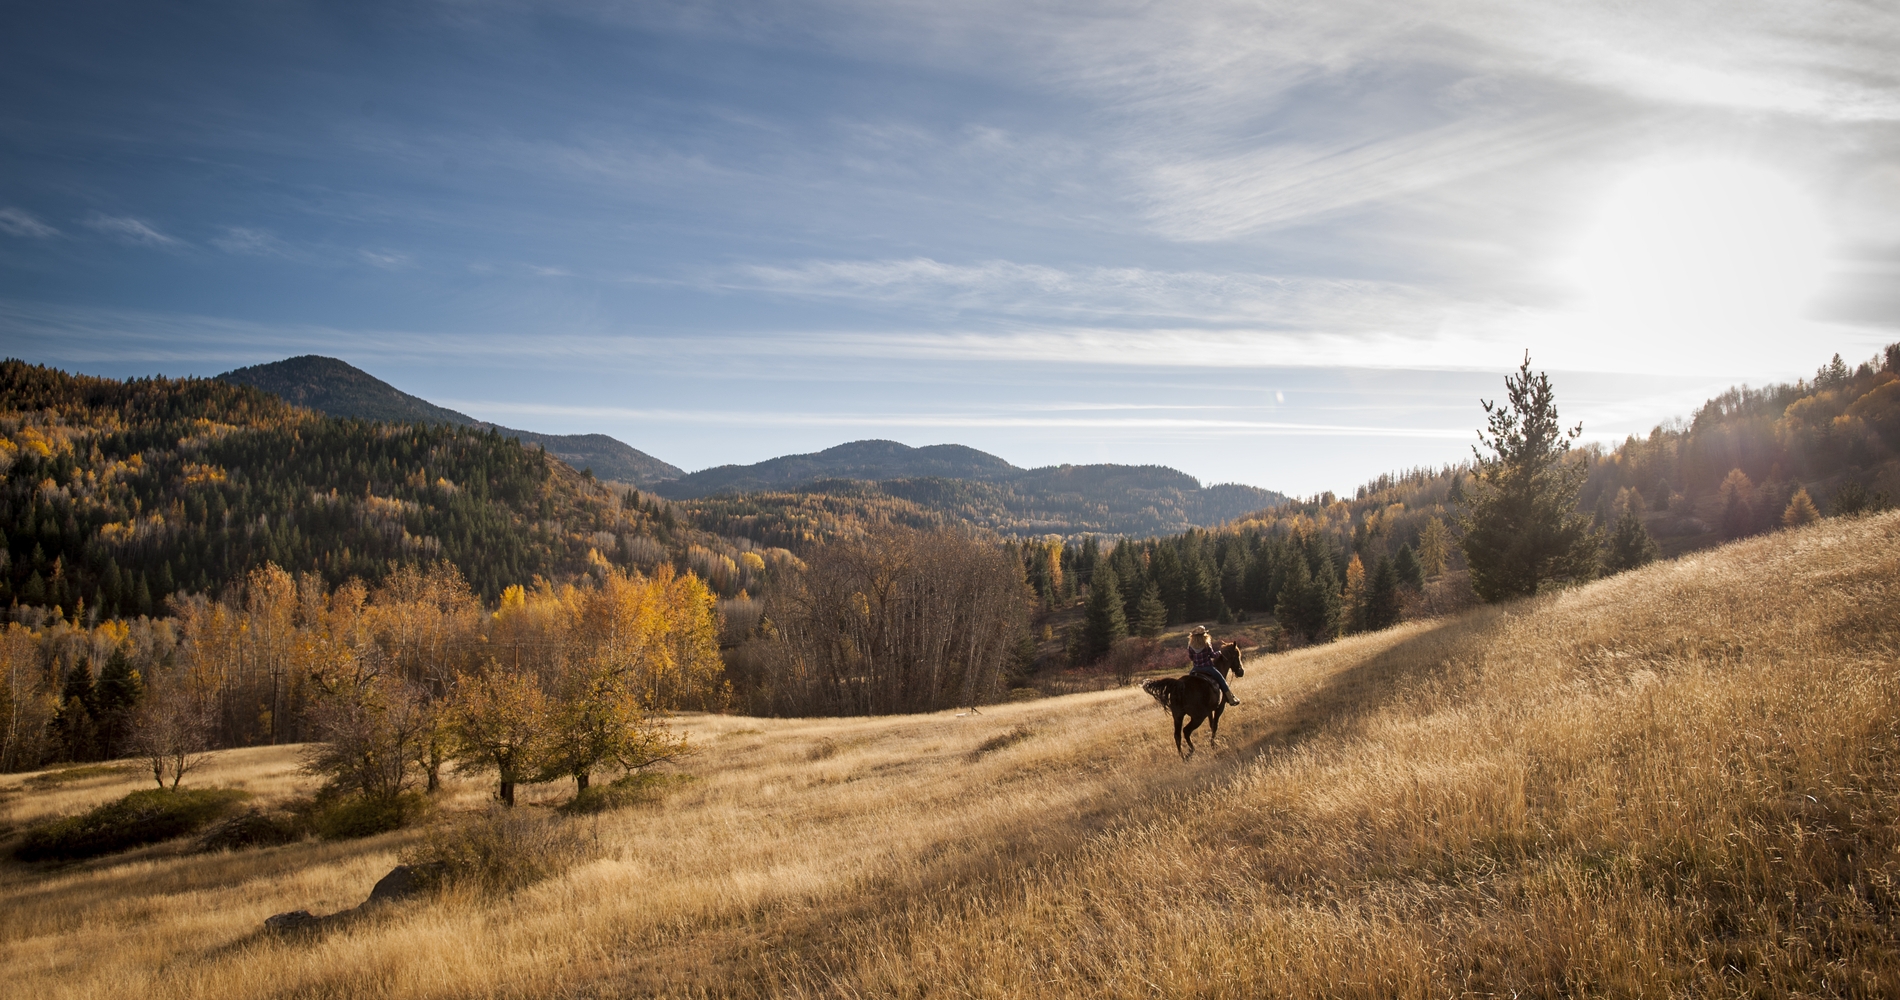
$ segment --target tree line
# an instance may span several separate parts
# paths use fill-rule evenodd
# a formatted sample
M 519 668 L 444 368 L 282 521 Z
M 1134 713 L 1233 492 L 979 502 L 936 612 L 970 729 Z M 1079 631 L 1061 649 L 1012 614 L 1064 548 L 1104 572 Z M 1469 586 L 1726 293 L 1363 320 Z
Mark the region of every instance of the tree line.
M 316 741 L 331 772 L 352 759 L 349 781 L 364 791 L 402 791 L 413 778 L 433 787 L 446 760 L 483 765 L 499 774 L 506 793 L 519 781 L 568 774 L 583 787 L 593 768 L 637 756 L 624 740 L 652 738 L 647 712 L 725 708 L 730 696 L 719 655 L 716 596 L 697 576 L 663 565 L 650 576 L 599 561 L 572 584 L 509 588 L 487 607 L 451 563 L 400 567 L 373 587 L 357 578 L 331 588 L 317 573 L 292 574 L 271 564 L 258 568 L 218 599 L 194 595 L 170 619 L 111 620 L 89 627 L 65 617 L 7 624 L 0 635 L 0 767 L 15 771 L 54 762 L 108 759 L 154 751 L 187 754 L 218 747 Z

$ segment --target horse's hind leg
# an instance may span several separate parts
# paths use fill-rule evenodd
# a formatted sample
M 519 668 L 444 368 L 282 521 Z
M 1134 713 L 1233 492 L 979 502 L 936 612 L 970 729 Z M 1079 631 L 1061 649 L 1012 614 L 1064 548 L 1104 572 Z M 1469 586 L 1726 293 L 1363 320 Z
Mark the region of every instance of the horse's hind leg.
M 1192 740 L 1192 733 L 1201 725 L 1204 720 L 1205 716 L 1198 716 L 1193 718 L 1184 730 L 1184 734 L 1188 749 L 1186 756 L 1191 757 L 1194 753 L 1196 749 Z
M 1187 756 L 1182 752 L 1183 733 L 1182 726 L 1183 714 L 1178 712 L 1174 716 L 1174 739 L 1176 746 L 1178 755 Z M 1191 741 L 1189 753 L 1191 754 Z

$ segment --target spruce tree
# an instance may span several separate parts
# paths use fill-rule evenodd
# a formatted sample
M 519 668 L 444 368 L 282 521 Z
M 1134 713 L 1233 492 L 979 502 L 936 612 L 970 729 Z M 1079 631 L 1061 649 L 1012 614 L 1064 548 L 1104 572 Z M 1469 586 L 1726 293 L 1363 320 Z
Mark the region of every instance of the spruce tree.
M 1658 549 L 1641 519 L 1641 496 L 1630 490 L 1630 497 L 1610 534 L 1605 562 L 1606 572 L 1617 573 L 1645 565 L 1657 559 Z
M 1394 560 L 1394 569 L 1400 584 L 1415 590 L 1423 589 L 1425 578 L 1423 569 L 1411 545 L 1408 543 L 1401 546 Z
M 1312 585 L 1311 576 L 1304 558 L 1296 553 L 1288 562 L 1285 576 L 1280 583 L 1278 597 L 1274 612 L 1278 623 L 1287 633 L 1304 636 L 1308 634 L 1306 623 L 1306 610 L 1309 604 L 1308 592 Z
M 1166 626 L 1167 618 L 1167 609 L 1160 599 L 1158 586 L 1151 582 L 1143 590 L 1137 608 L 1134 627 L 1136 634 L 1150 639 L 1159 636 Z
M 119 756 L 126 752 L 131 716 L 143 695 L 143 680 L 124 649 L 120 648 L 114 651 L 94 688 L 100 750 L 108 758 Z
M 1484 450 L 1474 447 L 1477 469 L 1468 488 L 1463 543 L 1474 589 L 1486 602 L 1531 595 L 1547 582 L 1586 579 L 1594 575 L 1596 541 L 1588 529 L 1588 518 L 1577 513 L 1576 504 L 1586 471 L 1580 463 L 1566 461 L 1572 441 L 1581 436 L 1581 424 L 1567 432 L 1560 427 L 1553 389 L 1546 373 L 1531 374 L 1528 352 L 1516 374 L 1506 378 L 1507 403 L 1483 402 L 1488 426 L 1478 434 Z
M 97 729 L 94 710 L 95 693 L 89 662 L 82 657 L 70 667 L 66 674 L 54 720 L 55 728 L 67 760 L 80 761 L 97 759 Z
M 1095 568 L 1084 615 L 1082 649 L 1084 662 L 1094 662 L 1107 655 L 1114 643 L 1127 636 L 1127 625 L 1116 578 L 1113 569 L 1105 564 L 1099 564 Z
M 1318 572 L 1313 575 L 1312 585 L 1308 588 L 1306 616 L 1309 640 L 1329 639 L 1338 633 L 1343 615 L 1341 587 L 1333 562 L 1329 559 L 1321 562 Z
M 1398 623 L 1400 617 L 1399 584 L 1399 573 L 1391 558 L 1380 557 L 1367 588 L 1363 618 L 1366 631 L 1377 631 Z

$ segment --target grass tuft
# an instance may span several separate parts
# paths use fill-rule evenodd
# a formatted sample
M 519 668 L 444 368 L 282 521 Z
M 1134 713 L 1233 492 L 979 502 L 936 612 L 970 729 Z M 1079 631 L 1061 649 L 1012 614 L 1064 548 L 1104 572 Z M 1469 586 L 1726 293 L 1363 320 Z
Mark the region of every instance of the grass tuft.
M 426 871 L 444 888 L 461 888 L 483 896 L 506 895 L 563 873 L 585 856 L 586 844 L 571 821 L 498 808 L 483 815 L 430 830 L 421 842 L 402 853 L 402 862 Z

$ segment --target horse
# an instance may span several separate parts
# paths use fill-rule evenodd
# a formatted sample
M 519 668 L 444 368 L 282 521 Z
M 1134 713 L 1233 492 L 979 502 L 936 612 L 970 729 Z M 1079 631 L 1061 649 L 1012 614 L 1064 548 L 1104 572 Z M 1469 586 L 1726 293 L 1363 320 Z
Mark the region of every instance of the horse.
M 1174 733 L 1177 752 L 1185 758 L 1192 756 L 1195 750 L 1191 735 L 1205 720 L 1210 724 L 1210 743 L 1217 740 L 1219 722 L 1225 706 L 1221 691 L 1212 681 L 1190 675 L 1149 680 L 1141 687 L 1174 716 Z M 1234 642 L 1222 642 L 1215 664 L 1223 675 L 1244 676 L 1239 647 Z M 1183 728 L 1184 717 L 1192 720 Z M 1187 745 L 1184 753 L 1182 748 L 1184 737 Z

